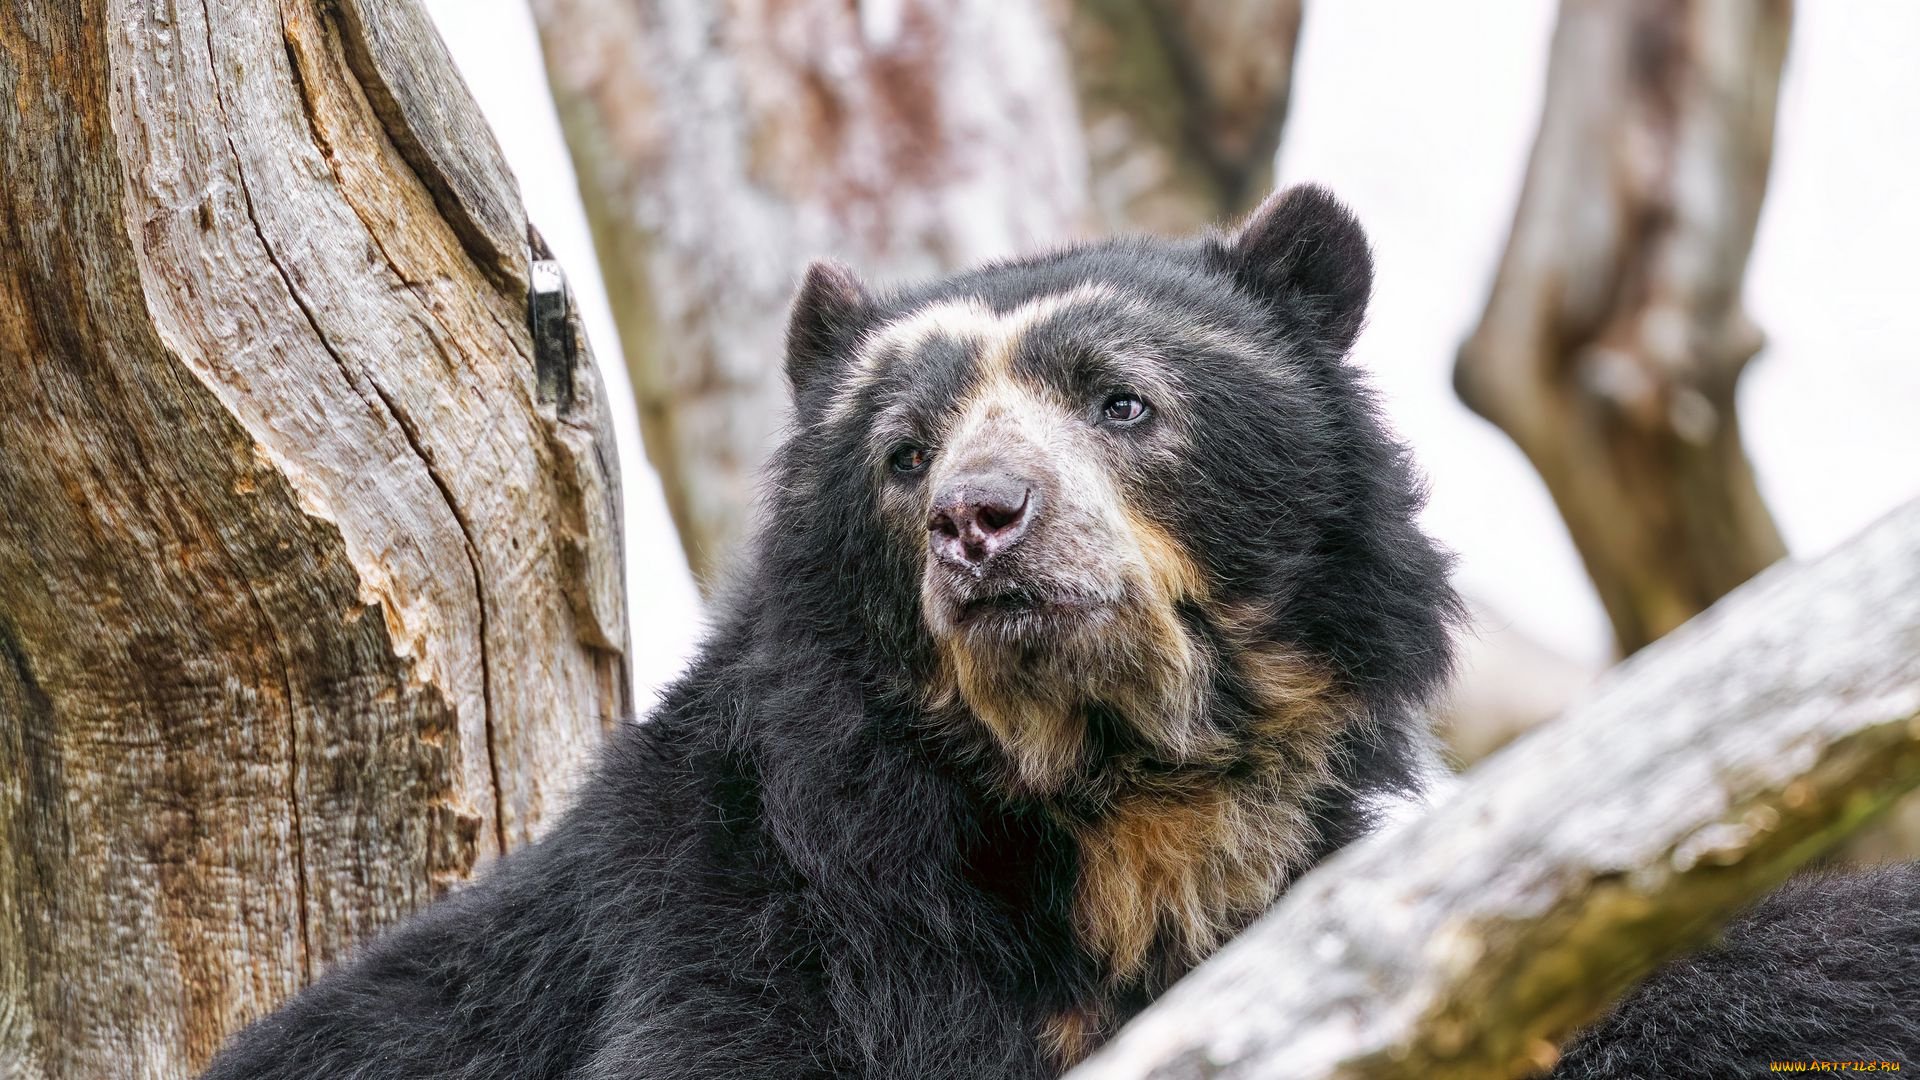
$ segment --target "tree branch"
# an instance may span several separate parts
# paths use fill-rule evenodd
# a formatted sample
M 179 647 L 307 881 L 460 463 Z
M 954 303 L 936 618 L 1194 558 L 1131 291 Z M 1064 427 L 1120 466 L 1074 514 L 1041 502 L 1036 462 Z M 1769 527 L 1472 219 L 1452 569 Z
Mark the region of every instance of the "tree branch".
M 1551 55 L 1545 106 L 1512 230 L 1482 321 L 1461 350 L 1454 376 L 1462 400 L 1513 437 L 1546 481 L 1600 594 L 1623 652 L 1631 652 L 1678 625 L 1786 553 L 1741 445 L 1734 390 L 1739 373 L 1764 339 L 1741 305 L 1741 287 L 1768 176 L 1775 108 L 1790 23 L 1791 4 L 1563 0 Z
M 1706 938 L 1714 928 L 1920 780 L 1920 504 L 1914 502 L 1815 564 L 1777 566 L 1605 676 L 1587 701 L 1488 760 L 1450 801 L 1417 823 L 1356 845 L 1298 883 L 1276 909 L 1124 1030 L 1112 1045 L 1071 1074 L 1071 1080 L 1192 1077 L 1478 1077 L 1519 1075 L 1553 1060 L 1555 1045 L 1658 963 Z
M 1273 163 L 1289 104 L 1295 51 L 1302 23 L 1301 0 L 1216 0 L 1203 4 L 1148 0 L 1073 0 L 1065 26 L 1081 120 L 1087 136 L 1092 198 L 1107 230 L 1185 234 L 1249 212 L 1271 186 Z
M 1075 233 L 1086 215 L 1085 161 L 1075 120 L 1064 49 L 1036 1 L 849 5 L 831 0 L 730 8 L 681 0 L 535 0 L 532 7 L 641 413 L 642 433 L 692 569 L 704 588 L 743 535 L 758 467 L 771 448 L 785 405 L 779 365 L 788 303 L 809 258 L 830 254 L 885 280 L 910 279 L 1003 256 Z

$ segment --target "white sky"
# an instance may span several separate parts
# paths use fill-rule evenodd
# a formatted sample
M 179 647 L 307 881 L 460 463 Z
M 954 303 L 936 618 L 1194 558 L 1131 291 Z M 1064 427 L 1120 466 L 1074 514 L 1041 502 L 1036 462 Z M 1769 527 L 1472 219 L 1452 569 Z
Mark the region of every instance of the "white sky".
M 1542 484 L 1508 440 L 1457 403 L 1449 383 L 1454 349 L 1476 321 L 1505 239 L 1537 118 L 1554 6 L 1549 0 L 1485 0 L 1471 8 L 1411 0 L 1346 0 L 1310 4 L 1280 158 L 1281 181 L 1322 180 L 1350 202 L 1373 235 L 1380 270 L 1372 318 L 1356 354 L 1374 373 L 1395 422 L 1432 480 L 1427 527 L 1460 555 L 1460 585 L 1505 614 L 1513 626 L 1591 664 L 1604 661 L 1609 643 L 1604 617 Z M 1748 280 L 1749 304 L 1772 341 L 1742 382 L 1742 425 L 1765 492 L 1796 556 L 1816 555 L 1920 490 L 1920 122 L 1919 5 L 1907 0 L 1799 4 L 1770 191 Z M 531 217 L 548 238 L 577 292 L 613 403 L 625 480 L 634 677 L 642 710 L 684 661 L 699 630 L 698 601 L 641 445 L 620 351 L 524 0 L 426 0 L 516 173 Z

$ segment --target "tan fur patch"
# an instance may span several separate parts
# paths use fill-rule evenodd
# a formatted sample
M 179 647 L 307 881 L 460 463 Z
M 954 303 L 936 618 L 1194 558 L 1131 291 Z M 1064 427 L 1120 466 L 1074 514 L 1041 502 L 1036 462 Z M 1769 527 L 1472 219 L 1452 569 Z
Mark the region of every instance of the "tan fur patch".
M 1086 743 L 1086 717 L 1063 686 L 1043 684 L 1054 680 L 1023 678 L 994 661 L 982 662 L 972 651 L 957 643 L 949 643 L 944 652 L 953 688 L 978 721 L 986 726 L 1004 751 L 1014 770 L 1013 787 L 1030 791 L 1047 790 L 1077 767 Z
M 1080 766 L 1087 742 L 1087 708 L 1095 702 L 1121 714 L 1164 760 L 1177 763 L 1215 762 L 1226 748 L 1201 722 L 1208 688 L 1209 659 L 1178 618 L 1173 605 L 1180 598 L 1152 595 L 1132 600 L 1106 615 L 1103 626 L 1075 630 L 1078 639 L 1067 645 L 1054 644 L 1023 657 L 1001 646 L 983 653 L 962 635 L 941 639 L 945 670 L 935 685 L 950 688 L 998 741 L 1012 768 L 1014 788 L 1034 795 L 1056 791 Z
M 1105 1019 L 1095 1007 L 1079 1006 L 1061 1011 L 1048 1018 L 1042 1025 L 1039 1041 L 1044 1053 L 1063 1071 L 1077 1064 L 1098 1047 L 1105 1037 Z
M 1169 606 L 1184 600 L 1206 600 L 1209 590 L 1204 573 L 1182 545 L 1157 524 L 1141 516 L 1128 507 L 1122 507 L 1128 528 L 1143 556 L 1156 597 Z
M 927 484 L 984 464 L 1033 469 L 1052 495 L 1028 543 L 1044 545 L 1048 560 L 1031 584 L 1093 599 L 1089 614 L 1034 630 L 1017 623 L 963 623 L 942 606 L 941 580 L 929 574 L 922 598 L 942 659 L 930 696 L 937 711 L 979 724 L 998 745 L 1010 790 L 1047 799 L 1077 838 L 1081 859 L 1073 909 L 1075 932 L 1117 985 L 1152 974 L 1172 977 L 1204 958 L 1270 904 L 1307 858 L 1307 805 L 1331 780 L 1330 757 L 1337 734 L 1356 719 L 1356 707 L 1325 672 L 1265 638 L 1265 610 L 1216 605 L 1205 570 L 1178 538 L 1127 499 L 1131 489 L 1109 464 L 1070 405 L 1015 376 L 1009 359 L 1031 324 L 1077 297 L 1067 292 L 1000 315 L 974 304 L 938 305 L 882 329 L 862 354 L 875 376 L 889 357 L 936 333 L 973 341 L 981 375 L 956 415 Z M 1047 1018 L 1039 1038 L 1063 1066 L 1084 1057 L 1099 1040 L 1103 1015 L 1096 1001 Z M 1145 748 L 1128 749 L 1129 759 L 1089 763 L 1089 709 L 1113 711 Z M 1215 679 L 1228 666 L 1257 706 L 1252 722 L 1224 730 L 1206 714 Z M 1220 640 L 1192 633 L 1180 613 L 1189 602 L 1206 610 Z
M 1230 912 L 1258 899 L 1271 872 L 1268 867 L 1247 867 L 1231 855 L 1243 846 L 1234 803 L 1223 791 L 1211 790 L 1184 796 L 1131 796 L 1080 835 L 1082 866 L 1075 916 L 1085 945 L 1108 960 L 1113 974 L 1124 977 L 1139 971 L 1163 925 L 1175 933 L 1194 958 L 1225 935 L 1221 922 Z
M 1242 754 L 1249 775 L 1179 771 L 1132 784 L 1107 813 L 1077 828 L 1082 869 L 1075 904 L 1076 929 L 1084 945 L 1107 961 L 1110 976 L 1121 981 L 1141 973 L 1157 942 L 1167 945 L 1171 961 L 1183 968 L 1201 960 L 1275 899 L 1282 885 L 1305 863 L 1306 802 L 1329 781 L 1329 757 L 1335 735 L 1352 720 L 1353 708 L 1326 677 L 1279 649 L 1238 657 L 1243 676 L 1267 708 Z
M 1138 551 L 1148 595 L 1131 615 L 1135 630 L 1121 641 L 1130 654 L 1121 667 L 1146 674 L 1137 686 L 1122 682 L 1127 691 L 1108 702 L 1130 717 L 1138 730 L 1173 761 L 1192 761 L 1209 751 L 1198 723 L 1208 689 L 1209 661 L 1178 616 L 1177 605 L 1187 601 L 1203 601 L 1209 593 L 1204 574 L 1182 545 L 1157 524 L 1139 514 L 1123 502 L 1121 508 L 1126 534 Z

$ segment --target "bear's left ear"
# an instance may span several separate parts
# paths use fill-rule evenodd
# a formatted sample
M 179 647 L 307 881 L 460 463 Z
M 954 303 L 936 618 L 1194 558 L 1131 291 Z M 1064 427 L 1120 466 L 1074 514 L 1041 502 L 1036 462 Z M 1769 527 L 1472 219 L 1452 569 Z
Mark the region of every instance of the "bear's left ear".
M 1373 262 L 1367 237 L 1353 214 L 1324 187 L 1306 183 L 1269 196 L 1222 245 L 1221 251 L 1235 277 L 1252 292 L 1304 323 L 1307 330 L 1337 356 L 1343 356 L 1352 346 L 1362 327 L 1372 284 Z
M 872 318 L 873 310 L 868 294 L 853 270 L 835 261 L 822 259 L 810 264 L 793 304 L 787 332 L 785 369 L 794 402 L 797 406 L 838 369 Z

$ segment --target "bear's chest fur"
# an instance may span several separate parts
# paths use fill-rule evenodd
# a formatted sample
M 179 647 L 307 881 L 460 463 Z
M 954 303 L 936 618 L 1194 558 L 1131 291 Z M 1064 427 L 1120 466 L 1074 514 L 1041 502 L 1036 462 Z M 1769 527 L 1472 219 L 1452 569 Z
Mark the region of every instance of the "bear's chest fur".
M 1098 812 L 1066 821 L 1078 854 L 1072 911 L 1074 937 L 1101 970 L 1101 991 L 1046 1018 L 1042 1030 L 1043 1049 L 1065 1066 L 1090 1053 L 1131 1010 L 1122 1003 L 1158 992 L 1207 957 L 1269 907 L 1312 857 L 1313 827 L 1307 807 L 1330 781 L 1330 759 L 1337 734 L 1353 720 L 1353 705 L 1306 665 L 1278 652 L 1264 657 L 1247 655 L 1238 666 L 1246 692 L 1258 708 L 1219 763 L 1119 779 Z

